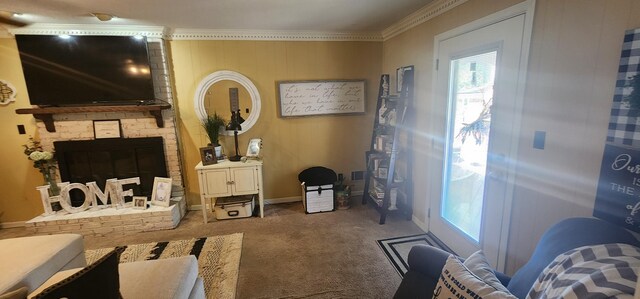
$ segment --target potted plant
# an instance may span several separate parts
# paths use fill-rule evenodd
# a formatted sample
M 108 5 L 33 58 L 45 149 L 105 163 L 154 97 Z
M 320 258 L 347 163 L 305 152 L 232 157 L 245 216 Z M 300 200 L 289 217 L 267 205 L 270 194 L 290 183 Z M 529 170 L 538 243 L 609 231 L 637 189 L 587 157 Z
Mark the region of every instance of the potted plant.
M 208 115 L 206 119 L 202 121 L 202 125 L 209 138 L 210 142 L 209 146 L 214 146 L 215 148 L 216 156 L 219 157 L 222 155 L 222 148 L 219 143 L 219 134 L 221 130 L 223 130 L 226 125 L 226 121 L 222 117 L 216 113 L 212 115 Z

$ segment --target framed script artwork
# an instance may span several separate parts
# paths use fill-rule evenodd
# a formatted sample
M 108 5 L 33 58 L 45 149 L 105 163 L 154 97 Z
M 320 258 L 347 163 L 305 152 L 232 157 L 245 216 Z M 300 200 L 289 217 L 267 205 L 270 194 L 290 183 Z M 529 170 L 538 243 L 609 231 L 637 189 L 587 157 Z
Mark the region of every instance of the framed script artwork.
M 318 80 L 316 81 L 280 81 L 277 83 L 278 87 L 279 117 L 292 117 L 337 114 L 365 114 L 366 80 Z
M 95 139 L 110 138 L 121 138 L 121 131 L 120 120 L 93 120 L 94 130 L 94 135 Z
M 170 203 L 172 185 L 172 181 L 171 178 L 167 178 L 155 177 L 153 187 L 151 200 L 151 204 L 159 206 L 169 207 Z

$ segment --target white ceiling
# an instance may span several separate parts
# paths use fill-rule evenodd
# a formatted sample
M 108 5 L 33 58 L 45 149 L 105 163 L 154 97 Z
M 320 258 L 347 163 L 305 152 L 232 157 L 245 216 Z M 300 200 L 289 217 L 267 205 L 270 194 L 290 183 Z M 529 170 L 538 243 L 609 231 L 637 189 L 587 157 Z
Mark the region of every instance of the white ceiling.
M 23 14 L 14 18 L 31 23 L 62 24 L 99 24 L 149 26 L 163 26 L 170 30 L 181 29 L 250 30 L 343 32 L 373 32 L 378 33 L 433 1 L 434 0 L 0 0 L 0 11 L 18 12 Z M 109 13 L 118 17 L 108 22 L 101 22 L 89 13 Z

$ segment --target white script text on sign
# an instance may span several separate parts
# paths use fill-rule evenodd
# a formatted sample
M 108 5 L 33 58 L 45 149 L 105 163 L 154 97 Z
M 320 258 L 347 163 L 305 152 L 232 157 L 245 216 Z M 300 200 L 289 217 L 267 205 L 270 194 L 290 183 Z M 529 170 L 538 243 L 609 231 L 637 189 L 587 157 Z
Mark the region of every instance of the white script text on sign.
M 340 80 L 338 81 L 283 81 L 278 83 L 279 87 L 279 92 L 280 116 L 284 117 L 317 115 L 330 114 L 340 114 L 365 113 L 365 93 L 366 85 L 364 80 Z

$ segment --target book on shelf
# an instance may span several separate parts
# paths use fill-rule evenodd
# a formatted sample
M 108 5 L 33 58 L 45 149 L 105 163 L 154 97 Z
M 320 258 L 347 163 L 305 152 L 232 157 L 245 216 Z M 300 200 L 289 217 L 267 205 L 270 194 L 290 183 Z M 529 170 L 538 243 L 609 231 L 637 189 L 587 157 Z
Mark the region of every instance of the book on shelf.
M 392 141 L 392 137 L 389 135 L 378 135 L 380 136 L 376 136 L 376 138 L 374 146 L 374 150 L 381 152 L 384 152 L 388 148 Z
M 377 177 L 383 179 L 387 179 L 388 175 L 388 168 L 386 167 L 379 167 L 377 170 Z
M 368 167 L 374 174 L 377 173 L 377 172 L 380 167 L 384 167 L 389 164 L 388 163 L 388 159 L 385 155 L 375 153 L 377 154 L 373 154 L 369 155 Z

